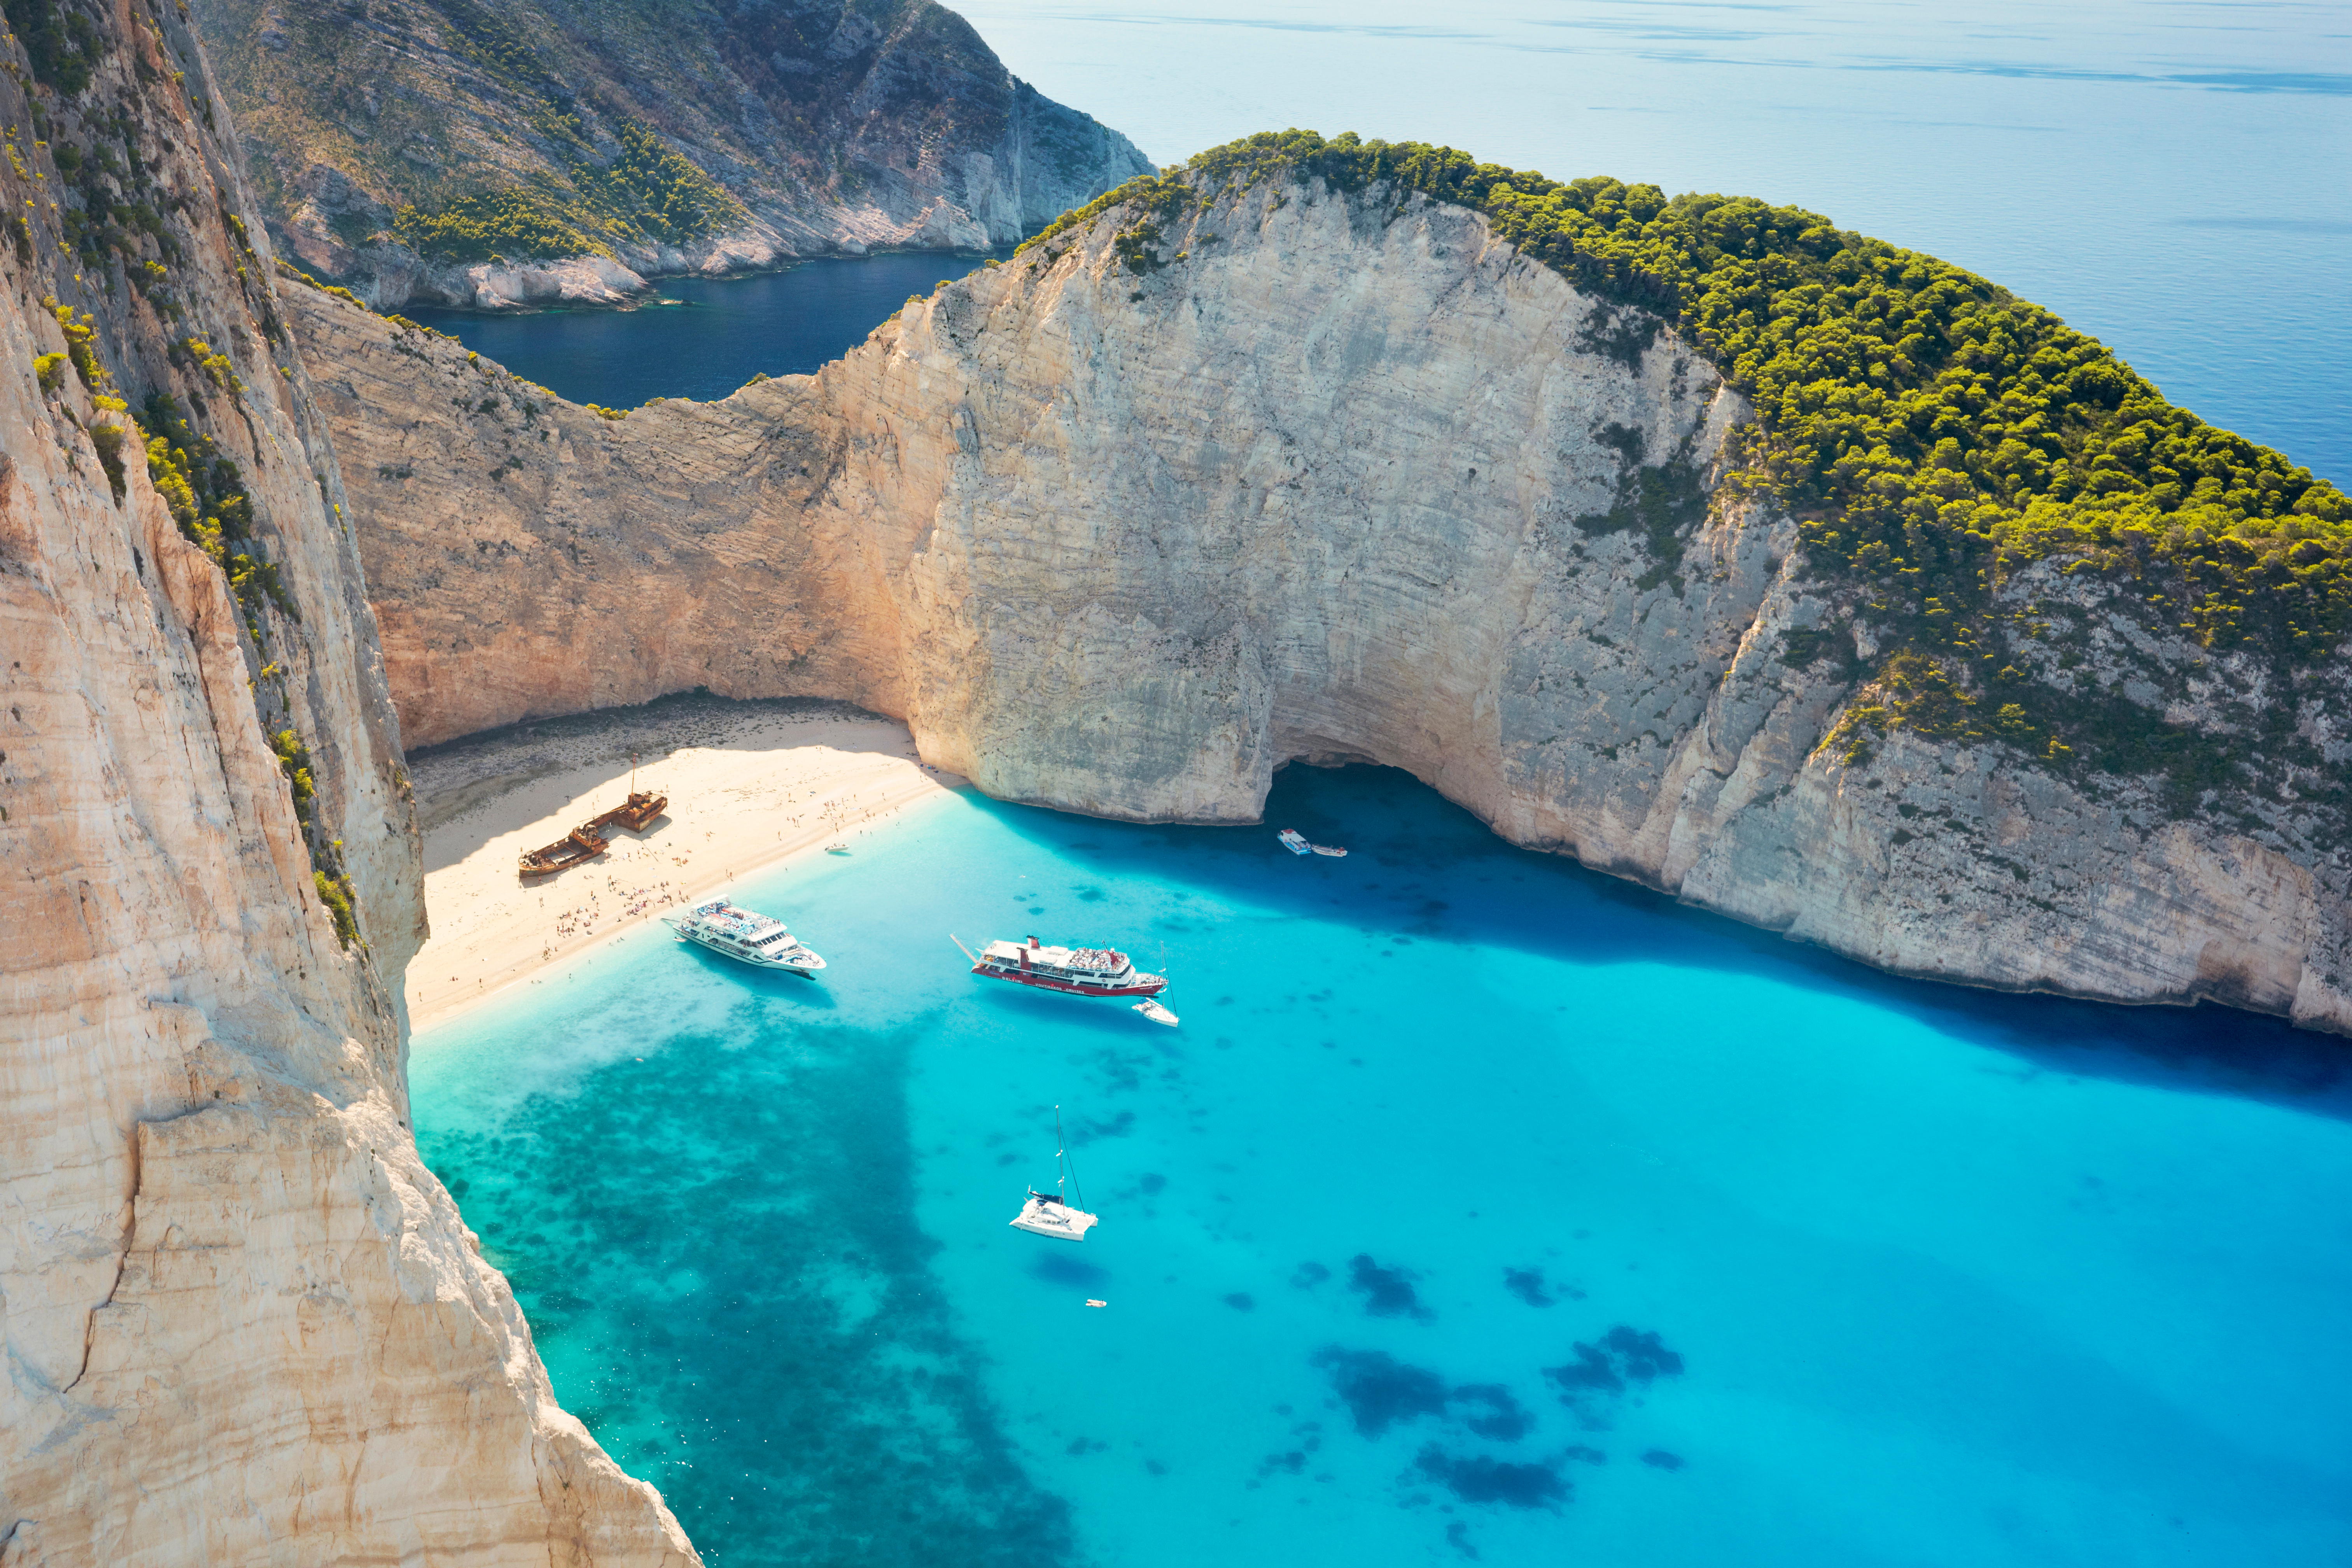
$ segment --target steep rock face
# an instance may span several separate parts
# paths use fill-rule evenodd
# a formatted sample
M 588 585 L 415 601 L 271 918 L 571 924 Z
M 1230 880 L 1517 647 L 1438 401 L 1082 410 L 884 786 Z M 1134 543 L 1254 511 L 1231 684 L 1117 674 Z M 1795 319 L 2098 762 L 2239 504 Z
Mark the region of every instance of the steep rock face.
M 1125 138 L 1014 79 L 964 19 L 929 0 L 765 0 L 716 8 L 680 1 L 543 0 L 491 7 L 467 0 L 382 0 L 333 7 L 272 0 L 197 0 L 195 8 L 248 146 L 273 237 L 305 266 L 342 279 L 382 308 L 419 300 L 492 309 L 559 300 L 614 301 L 643 288 L 646 277 L 758 268 L 789 258 L 890 247 L 986 247 L 1008 242 L 1151 166 Z M 468 233 L 431 237 L 396 220 L 410 205 L 425 214 L 468 213 Z M 530 222 L 479 210 L 484 198 L 531 206 Z
M 400 748 L 339 472 L 283 327 L 236 163 L 205 127 L 205 67 L 176 14 L 139 5 L 107 13 L 84 50 L 5 44 L 5 206 L 30 220 L 0 241 L 0 655 L 5 662 L 0 734 L 0 1556 L 12 1564 L 388 1562 L 689 1563 L 694 1554 L 653 1489 L 625 1478 L 554 1401 L 513 1298 L 414 1148 L 403 1068 L 402 971 L 424 932 L 419 853 Z M 209 517 L 173 515 L 190 490 L 152 482 L 128 409 L 158 392 L 176 398 Z M 329 892 L 352 907 L 353 941 L 341 939 Z M 106 209 L 143 209 L 139 226 L 110 227 Z
M 2138 1001 L 2216 999 L 2352 1030 L 2344 832 L 2329 808 L 2279 800 L 2184 816 L 2150 778 L 2069 779 L 2011 748 L 1893 736 L 1868 755 L 1822 742 L 1855 695 L 1845 660 L 1806 641 L 1837 607 L 1798 562 L 1790 520 L 1715 488 L 1741 402 L 1673 331 L 1598 302 L 1496 240 L 1476 214 L 1377 191 L 1344 197 L 1312 183 L 1223 195 L 1150 245 L 1115 213 L 920 302 L 819 375 L 754 384 L 719 405 L 658 404 L 614 424 L 559 402 L 441 341 L 303 294 L 297 321 L 362 508 L 362 544 L 403 718 L 420 740 L 699 685 L 730 696 L 834 694 L 908 717 L 926 756 L 1003 796 L 1131 819 L 1251 822 L 1283 761 L 1369 758 L 1411 769 L 1506 834 L 1888 968 L 1958 980 Z M 2225 734 L 2260 709 L 2261 668 L 2151 637 L 2106 590 L 2038 566 L 2005 589 L 2089 630 L 2088 663 L 2051 662 L 2037 677 L 2096 688 L 2160 676 L 2189 721 Z

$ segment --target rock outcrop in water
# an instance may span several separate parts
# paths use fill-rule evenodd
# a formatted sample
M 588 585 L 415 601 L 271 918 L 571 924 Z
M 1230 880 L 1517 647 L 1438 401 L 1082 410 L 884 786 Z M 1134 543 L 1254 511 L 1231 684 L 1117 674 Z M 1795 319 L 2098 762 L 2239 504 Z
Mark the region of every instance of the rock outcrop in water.
M 15 1565 L 316 1563 L 689 1564 L 695 1554 L 654 1490 L 625 1477 L 555 1402 L 514 1299 L 415 1149 L 404 1081 L 401 973 L 424 932 L 418 839 L 340 473 L 291 346 L 233 150 L 212 133 L 205 68 L 177 14 L 136 4 L 0 43 L 8 233 L 0 234 L 0 644 L 7 688 L 0 714 L 0 1561 Z M 169 437 L 145 461 L 132 410 Z
M 1766 502 L 1716 490 L 1742 401 L 1673 330 L 1598 300 L 1497 240 L 1476 213 L 1379 190 L 1346 196 L 1312 181 L 1224 192 L 1143 251 L 1118 211 L 917 304 L 819 374 L 753 384 L 720 404 L 658 403 L 614 422 L 562 402 L 457 348 L 312 294 L 297 298 L 298 323 L 362 510 L 362 543 L 396 701 L 415 741 L 702 686 L 725 695 L 834 695 L 908 718 L 926 756 L 1002 796 L 1127 819 L 1250 823 L 1284 762 L 1369 759 L 1410 769 L 1506 835 L 1896 972 L 2128 1001 L 2215 1000 L 2352 1031 L 2352 884 L 2338 808 L 2323 801 L 2237 799 L 2183 814 L 2151 777 L 2067 777 L 2013 748 L 1893 733 L 1866 755 L 1823 742 L 1858 696 L 1853 659 L 1818 657 L 1841 605 L 1796 559 L 1797 524 Z M 2259 711 L 2264 668 L 2158 633 L 2113 588 L 2040 564 L 2011 586 L 2080 632 L 2087 655 L 2042 679 L 2183 692 L 2173 707 L 2220 735 Z M 2321 709 L 2319 741 L 2341 766 L 2347 742 Z M 2352 661 L 2324 668 L 2340 715 Z
M 1126 138 L 1014 79 L 964 18 L 929 0 L 796 0 L 717 7 L 672 0 L 530 0 L 488 6 L 473 0 L 376 0 L 358 7 L 271 0 L 194 0 L 247 146 L 271 232 L 284 251 L 388 309 L 414 300 L 487 308 L 625 299 L 653 276 L 751 269 L 786 258 L 889 247 L 982 247 L 1007 243 L 1151 166 Z

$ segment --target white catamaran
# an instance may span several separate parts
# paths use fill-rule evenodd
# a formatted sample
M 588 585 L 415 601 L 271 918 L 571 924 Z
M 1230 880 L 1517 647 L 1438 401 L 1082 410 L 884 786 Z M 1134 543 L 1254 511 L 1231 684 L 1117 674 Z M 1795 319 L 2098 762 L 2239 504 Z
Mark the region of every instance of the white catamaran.
M 1055 1107 L 1058 1176 L 1055 1194 L 1045 1194 L 1029 1187 L 1024 1205 L 1009 1225 L 1040 1235 L 1075 1241 L 1083 1241 L 1087 1231 L 1099 1222 L 1097 1216 L 1082 1209 L 1083 1195 L 1078 1192 L 1075 1171 L 1063 1141 L 1059 1106 Z

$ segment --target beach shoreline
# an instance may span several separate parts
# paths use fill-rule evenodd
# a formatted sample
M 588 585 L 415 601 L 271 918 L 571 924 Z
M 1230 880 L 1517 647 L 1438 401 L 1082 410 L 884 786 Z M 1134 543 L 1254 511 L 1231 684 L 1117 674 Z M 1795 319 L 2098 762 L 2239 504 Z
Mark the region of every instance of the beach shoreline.
M 524 725 L 435 748 L 411 759 L 411 778 L 425 838 L 425 900 L 432 934 L 409 965 L 403 994 L 414 1036 L 642 930 L 660 931 L 656 918 L 721 895 L 742 879 L 835 848 L 854 855 L 858 839 L 907 810 L 970 785 L 959 776 L 923 765 L 905 725 L 838 704 L 692 698 Z M 607 853 L 580 866 L 525 883 L 516 869 L 521 853 L 558 841 L 577 824 L 617 804 L 634 787 L 670 797 L 665 812 L 643 834 L 611 826 Z

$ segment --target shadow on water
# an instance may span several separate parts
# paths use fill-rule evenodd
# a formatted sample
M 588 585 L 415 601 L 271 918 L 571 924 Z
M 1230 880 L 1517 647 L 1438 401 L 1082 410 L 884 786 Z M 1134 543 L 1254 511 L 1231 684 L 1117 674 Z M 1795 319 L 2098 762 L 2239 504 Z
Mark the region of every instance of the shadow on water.
M 1897 976 L 1705 910 L 1557 856 L 1509 847 L 1475 817 L 1400 770 L 1364 766 L 1329 770 L 1294 765 L 1276 773 L 1262 827 L 1129 827 L 973 797 L 1014 832 L 1122 873 L 1150 876 L 1179 865 L 1185 879 L 1229 898 L 1326 920 L 1353 920 L 1363 931 L 1511 949 L 1582 964 L 1669 963 L 1749 975 L 1866 1000 L 1915 1017 L 1952 1037 L 2014 1056 L 2042 1069 L 2179 1089 L 2238 1095 L 2352 1121 L 2352 1044 L 2270 1017 L 2215 1005 L 2137 1007 Z M 1276 828 L 1296 826 L 1314 841 L 1349 846 L 1348 858 L 1294 858 L 1274 841 Z M 1492 891 L 1475 903 L 1447 897 L 1466 882 Z
M 506 1271 L 565 1401 L 627 1470 L 656 1483 L 713 1568 L 916 1568 L 948 1563 L 983 1568 L 1051 1568 L 1073 1559 L 1068 1507 L 1022 1471 L 984 1384 L 979 1351 L 958 1332 L 930 1266 L 935 1245 L 907 1220 L 915 1206 L 905 1081 L 915 1035 L 814 1026 L 793 1030 L 791 1050 L 742 1050 L 740 1026 L 669 1037 L 659 1055 L 600 1066 L 594 1092 L 536 1093 L 488 1126 L 419 1130 L 424 1154 L 484 1237 L 486 1256 Z M 660 1004 L 650 1001 L 605 1027 L 649 1027 Z
M 836 1000 L 822 978 L 757 968 L 718 953 L 691 942 L 673 942 L 673 945 L 709 974 L 761 999 L 783 1002 L 813 1013 L 832 1012 L 837 1007 Z
M 1118 1000 L 1034 992 L 1005 982 L 989 981 L 976 997 L 981 1005 L 1003 1011 L 1006 1016 L 1034 1024 L 1083 1028 L 1131 1042 L 1136 1037 L 1137 1019 L 1126 1003 Z

